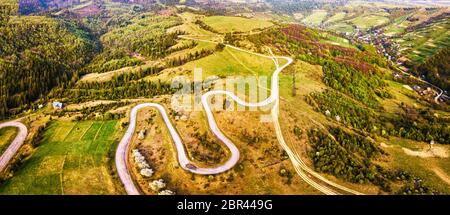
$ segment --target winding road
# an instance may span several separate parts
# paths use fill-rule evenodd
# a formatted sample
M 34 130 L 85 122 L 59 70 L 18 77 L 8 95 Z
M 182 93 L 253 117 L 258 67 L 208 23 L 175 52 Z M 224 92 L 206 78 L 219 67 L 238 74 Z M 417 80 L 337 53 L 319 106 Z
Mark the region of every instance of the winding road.
M 137 105 L 131 110 L 129 127 L 119 144 L 116 153 L 116 166 L 120 178 L 128 195 L 139 195 L 140 193 L 135 185 L 128 169 L 128 153 L 130 149 L 131 140 L 136 128 L 136 121 L 137 113 L 141 108 L 150 107 L 156 108 L 160 112 L 174 142 L 177 150 L 179 164 L 184 169 L 193 173 L 205 175 L 218 174 L 226 171 L 232 168 L 238 161 L 240 156 L 239 151 L 235 145 L 222 133 L 217 124 L 210 106 L 209 99 L 215 95 L 225 95 L 230 97 L 240 105 L 251 107 L 260 107 L 272 105 L 271 114 L 275 127 L 277 139 L 288 154 L 293 164 L 296 171 L 301 178 L 310 185 L 325 194 L 334 195 L 339 193 L 326 186 L 320 184 L 313 180 L 308 174 L 313 175 L 316 179 L 333 187 L 354 194 L 363 194 L 339 185 L 326 179 L 311 169 L 301 160 L 299 155 L 294 153 L 285 142 L 281 130 L 278 119 L 279 97 L 279 73 L 292 63 L 293 59 L 289 57 L 279 56 L 268 56 L 253 52 L 229 45 L 227 47 L 255 55 L 272 59 L 276 65 L 276 69 L 272 75 L 271 88 L 271 95 L 263 101 L 255 103 L 251 103 L 244 101 L 231 92 L 222 90 L 215 90 L 205 93 L 202 97 L 202 104 L 207 117 L 208 123 L 211 130 L 215 135 L 219 139 L 228 147 L 231 153 L 231 157 L 221 166 L 210 168 L 199 168 L 195 167 L 188 157 L 180 137 L 170 120 L 165 109 L 162 105 L 154 103 L 146 103 Z M 184 36 L 180 38 L 195 40 L 212 43 L 218 43 L 210 41 L 190 38 Z M 282 66 L 279 66 L 278 59 L 284 59 L 288 62 Z
M 436 103 L 439 103 L 439 98 L 443 95 L 444 91 L 442 89 L 438 88 L 441 92 L 439 93 L 438 94 L 434 99 Z
M 19 131 L 16 137 L 5 151 L 0 157 L 0 172 L 4 172 L 3 171 L 11 159 L 12 159 L 19 149 L 23 144 L 27 136 L 28 132 L 28 130 L 26 126 L 20 122 L 16 121 L 11 121 L 9 122 L 1 123 L 0 126 L 0 130 L 1 128 L 10 127 L 15 127 L 19 129 Z
M 417 80 L 421 82 L 429 85 L 434 88 L 439 90 L 441 92 L 434 97 L 434 101 L 437 103 L 439 103 L 439 98 L 442 97 L 447 98 L 445 99 L 450 99 L 447 95 L 445 95 L 443 90 L 435 85 L 431 83 L 413 75 L 409 73 L 402 70 L 403 69 L 398 68 L 398 70 L 402 72 L 404 74 L 412 77 Z

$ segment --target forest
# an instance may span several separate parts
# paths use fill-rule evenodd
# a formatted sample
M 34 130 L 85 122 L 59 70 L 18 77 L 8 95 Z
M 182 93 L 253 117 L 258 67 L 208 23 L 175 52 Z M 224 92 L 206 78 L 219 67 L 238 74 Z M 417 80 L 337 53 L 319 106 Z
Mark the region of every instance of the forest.
M 443 90 L 450 91 L 450 47 L 442 49 L 423 63 L 414 67 L 412 70 L 413 73 L 418 76 L 423 75 L 430 82 L 443 89 Z
M 95 100 L 117 100 L 125 98 L 129 98 L 152 97 L 158 95 L 170 94 L 175 93 L 177 89 L 172 88 L 170 83 L 158 81 L 153 82 L 151 81 L 132 81 L 126 82 L 122 80 L 129 78 L 125 77 L 124 79 L 117 78 L 107 82 L 101 82 L 83 83 L 78 85 L 74 88 L 67 89 L 61 88 L 55 88 L 48 96 L 52 98 L 65 98 L 61 101 L 73 103 L 77 103 Z
M 171 92 L 170 87 L 163 83 L 136 82 L 128 83 L 159 72 L 165 68 L 161 67 L 142 67 L 146 60 L 154 60 L 162 58 L 171 53 L 196 46 L 194 42 L 172 48 L 178 41 L 178 35 L 183 34 L 180 30 L 168 34 L 166 30 L 182 23 L 178 16 L 158 16 L 152 13 L 133 14 L 131 18 L 123 25 L 106 24 L 109 31 L 103 34 L 90 28 L 88 22 L 75 19 L 53 18 L 49 16 L 17 16 L 17 8 L 3 8 L 1 15 L 2 19 L 0 33 L 0 101 L 0 119 L 9 117 L 20 113 L 31 108 L 35 108 L 40 99 L 44 102 L 50 98 L 58 98 L 69 97 L 76 101 L 88 99 L 105 98 L 113 99 L 142 96 L 148 96 Z M 82 85 L 74 86 L 81 76 L 90 73 L 102 73 L 133 66 L 139 66 L 139 71 L 115 76 L 112 81 L 96 85 L 89 89 Z M 211 54 L 211 52 L 200 51 L 183 58 L 168 59 L 167 66 L 175 66 Z M 117 89 L 108 88 L 112 83 Z M 8 41 L 16 41 L 14 44 Z
M 69 82 L 78 70 L 91 60 L 93 51 L 93 41 L 89 38 L 89 34 L 77 25 L 77 23 L 40 16 L 24 17 L 26 16 L 13 16 L 3 13 L 2 27 L 0 30 L 0 119 L 20 112 L 34 101 L 45 96 L 53 87 L 62 86 Z M 9 41 L 15 41 L 13 44 Z
M 166 30 L 182 23 L 180 18 L 176 16 L 162 17 L 164 16 L 155 16 L 155 14 L 149 13 L 144 13 L 132 19 L 129 25 L 122 27 L 116 28 L 105 34 L 101 37 L 101 41 L 106 50 L 111 49 L 124 49 L 128 52 L 131 53 L 135 52 L 143 56 L 150 57 L 151 59 L 155 59 L 163 57 L 167 55 L 170 47 L 176 44 L 176 40 L 178 36 L 184 32 L 179 32 L 167 33 Z
M 328 89 L 323 92 L 319 93 L 313 93 L 308 97 L 306 99 L 307 102 L 315 107 L 316 111 L 326 114 L 329 110 L 329 116 L 339 116 L 343 124 L 368 132 L 373 132 L 377 130 L 376 117 L 376 113 L 369 108 L 367 108 L 362 105 L 357 103 L 348 97 L 340 93 L 333 90 Z
M 380 149 L 373 145 L 371 141 L 359 135 L 350 134 L 338 128 L 332 128 L 330 131 L 336 139 L 334 139 L 322 131 L 312 129 L 308 132 L 308 136 L 312 145 L 313 149 L 310 153 L 316 170 L 323 172 L 332 174 L 340 178 L 356 183 L 365 183 L 370 182 L 378 186 L 385 191 L 392 191 L 388 183 L 387 184 L 387 179 L 383 174 L 384 169 L 372 163 L 371 158 L 379 156 L 383 153 Z M 356 146 L 364 146 L 362 147 L 354 147 Z
M 318 111 L 334 119 L 337 115 L 341 119 L 339 123 L 341 123 L 347 127 L 358 129 L 364 132 L 369 136 L 373 136 L 377 135 L 385 137 L 394 136 L 420 141 L 424 141 L 429 142 L 433 140 L 442 144 L 450 144 L 450 128 L 446 125 L 450 124 L 450 120 L 445 118 L 436 118 L 434 112 L 429 109 L 418 109 L 410 107 L 404 104 L 401 105 L 401 112 L 394 114 L 386 114 L 383 110 L 379 110 L 368 108 L 346 96 L 338 92 L 331 90 L 327 90 L 321 93 L 313 93 L 308 97 L 306 97 L 306 101 L 314 107 Z
M 167 33 L 167 29 L 182 23 L 179 17 L 172 16 L 166 17 L 160 16 L 150 13 L 143 13 L 145 14 L 136 15 L 128 20 L 122 21 L 122 25 L 116 25 L 111 23 L 120 22 L 121 16 L 110 19 L 115 21 L 109 21 L 109 31 L 101 36 L 99 40 L 102 47 L 101 53 L 95 56 L 91 63 L 84 69 L 85 73 L 101 73 L 115 70 L 131 66 L 138 66 L 144 64 L 145 59 L 155 60 L 166 56 L 171 53 L 184 49 L 191 48 L 197 44 L 192 43 L 176 48 L 170 48 L 177 43 L 178 35 L 184 33 L 179 31 Z
M 386 154 L 385 152 L 374 145 L 373 141 L 358 134 L 353 134 L 336 127 L 330 127 L 329 132 L 334 138 L 320 130 L 312 129 L 308 132 L 308 136 L 313 148 L 310 152 L 310 156 L 313 160 L 314 166 L 317 171 L 331 174 L 337 177 L 351 182 L 360 184 L 371 183 L 379 187 L 383 192 L 408 195 L 415 194 L 442 194 L 439 192 L 423 183 L 423 179 L 415 176 L 405 171 L 397 169 L 395 170 L 386 169 L 376 164 L 373 161 Z M 392 185 L 394 183 L 403 185 L 398 189 L 394 189 Z

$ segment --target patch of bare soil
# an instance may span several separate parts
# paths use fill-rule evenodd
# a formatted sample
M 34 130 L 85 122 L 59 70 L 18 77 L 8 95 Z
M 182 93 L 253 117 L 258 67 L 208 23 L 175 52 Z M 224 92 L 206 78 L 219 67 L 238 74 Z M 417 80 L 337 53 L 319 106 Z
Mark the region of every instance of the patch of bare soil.
M 437 157 L 438 158 L 448 158 L 449 156 L 448 152 L 445 148 L 437 146 L 432 147 L 434 148 L 429 148 L 423 149 L 419 151 L 415 151 L 410 149 L 404 148 L 402 148 L 405 153 L 411 156 L 415 156 L 423 158 Z
M 435 172 L 436 175 L 448 184 L 450 185 L 450 176 L 449 176 L 441 169 L 437 167 L 433 167 L 435 168 L 432 168 L 433 172 Z

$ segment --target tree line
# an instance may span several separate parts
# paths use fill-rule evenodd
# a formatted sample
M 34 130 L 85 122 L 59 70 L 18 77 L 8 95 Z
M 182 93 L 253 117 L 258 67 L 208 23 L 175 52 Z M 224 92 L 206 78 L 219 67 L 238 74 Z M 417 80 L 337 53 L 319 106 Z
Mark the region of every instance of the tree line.
M 160 80 L 154 82 L 150 81 L 145 81 L 141 80 L 139 81 L 126 82 L 122 85 L 116 85 L 112 82 L 94 82 L 87 84 L 83 84 L 77 87 L 79 88 L 68 89 L 58 88 L 59 89 L 54 89 L 50 95 L 51 98 L 64 98 L 68 101 L 75 103 L 96 100 L 117 100 L 125 98 L 135 98 L 152 97 L 158 95 L 172 94 L 176 92 L 177 89 L 172 88 L 170 83 L 161 82 Z M 113 87 L 106 87 L 108 86 L 115 86 Z M 84 88 L 88 86 L 90 88 Z

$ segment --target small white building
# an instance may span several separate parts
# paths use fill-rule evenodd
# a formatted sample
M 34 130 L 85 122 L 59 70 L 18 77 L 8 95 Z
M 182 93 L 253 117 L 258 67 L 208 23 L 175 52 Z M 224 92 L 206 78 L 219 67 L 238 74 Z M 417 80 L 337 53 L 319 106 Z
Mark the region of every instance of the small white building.
M 55 101 L 55 102 L 52 103 L 53 108 L 56 109 L 62 109 L 63 107 L 63 103 Z

